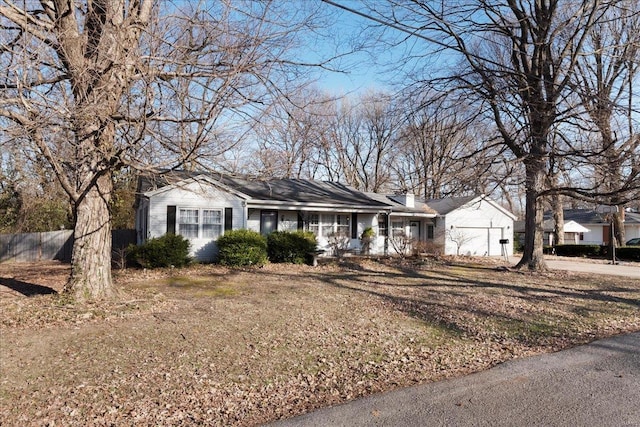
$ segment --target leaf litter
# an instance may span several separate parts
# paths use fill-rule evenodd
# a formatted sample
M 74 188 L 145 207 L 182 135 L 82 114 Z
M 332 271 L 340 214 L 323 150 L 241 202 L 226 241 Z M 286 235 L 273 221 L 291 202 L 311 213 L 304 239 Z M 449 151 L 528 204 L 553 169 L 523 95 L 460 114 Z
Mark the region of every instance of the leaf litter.
M 117 300 L 78 304 L 56 293 L 26 297 L 9 286 L 0 286 L 0 332 L 1 336 L 0 425 L 257 425 L 375 393 L 483 370 L 510 359 L 558 350 L 606 336 L 640 330 L 640 286 L 628 278 L 601 278 L 571 273 L 525 274 L 502 269 L 496 260 L 352 259 L 317 266 L 269 265 L 262 268 L 234 269 L 199 264 L 182 270 L 123 270 L 114 275 L 119 292 Z M 0 265 L 1 284 L 11 280 L 61 290 L 69 270 L 67 265 L 51 263 Z

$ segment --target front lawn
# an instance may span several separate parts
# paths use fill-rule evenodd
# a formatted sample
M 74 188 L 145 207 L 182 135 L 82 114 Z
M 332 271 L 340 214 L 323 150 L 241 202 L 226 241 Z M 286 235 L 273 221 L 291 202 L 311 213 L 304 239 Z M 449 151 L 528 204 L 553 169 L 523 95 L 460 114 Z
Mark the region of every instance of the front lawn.
M 112 425 L 254 425 L 393 388 L 432 381 L 485 369 L 508 359 L 557 350 L 599 338 L 640 329 L 640 286 L 632 279 L 558 272 L 535 274 L 501 271 L 491 264 L 462 262 L 356 260 L 321 266 L 268 265 L 263 268 L 234 270 L 210 265 L 159 271 L 128 270 L 115 275 L 121 294 L 117 301 L 79 305 L 48 291 L 61 289 L 68 266 L 52 264 L 0 264 L 0 332 L 1 336 L 0 425 Z M 24 297 L 25 289 L 42 295 Z

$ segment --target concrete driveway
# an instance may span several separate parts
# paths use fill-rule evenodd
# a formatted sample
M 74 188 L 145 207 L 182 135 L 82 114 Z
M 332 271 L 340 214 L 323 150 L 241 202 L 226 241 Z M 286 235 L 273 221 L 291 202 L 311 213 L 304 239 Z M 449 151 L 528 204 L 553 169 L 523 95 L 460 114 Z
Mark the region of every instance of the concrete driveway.
M 574 258 L 551 256 L 545 256 L 545 261 L 550 269 L 593 274 L 613 275 L 640 279 L 640 263 L 628 262 L 622 262 L 615 264 L 602 260 L 591 260 L 578 258 Z M 520 257 L 510 257 L 509 261 L 513 266 L 519 262 Z
M 275 426 L 523 426 L 640 426 L 640 332 L 602 340 L 586 345 L 555 353 L 506 362 L 490 370 L 455 379 L 408 388 L 360 399 L 341 406 L 332 407 L 273 424 Z

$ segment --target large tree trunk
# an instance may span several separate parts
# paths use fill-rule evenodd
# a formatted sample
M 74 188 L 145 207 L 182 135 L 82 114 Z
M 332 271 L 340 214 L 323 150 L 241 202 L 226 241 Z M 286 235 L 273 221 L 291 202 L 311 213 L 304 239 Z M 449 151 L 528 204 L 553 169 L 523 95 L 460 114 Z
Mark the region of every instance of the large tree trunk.
M 543 213 L 542 202 L 538 192 L 543 188 L 545 177 L 545 163 L 544 158 L 532 156 L 525 160 L 526 184 L 525 231 L 525 237 L 523 255 L 516 268 L 522 268 L 526 267 L 530 270 L 539 271 L 543 271 L 547 269 L 543 254 Z
M 111 256 L 112 242 L 109 204 L 113 185 L 110 173 L 103 173 L 77 202 L 75 207 L 76 219 L 74 231 L 74 242 L 72 254 L 72 271 L 64 291 L 75 296 L 78 300 L 90 300 L 110 298 L 114 296 L 111 272 Z

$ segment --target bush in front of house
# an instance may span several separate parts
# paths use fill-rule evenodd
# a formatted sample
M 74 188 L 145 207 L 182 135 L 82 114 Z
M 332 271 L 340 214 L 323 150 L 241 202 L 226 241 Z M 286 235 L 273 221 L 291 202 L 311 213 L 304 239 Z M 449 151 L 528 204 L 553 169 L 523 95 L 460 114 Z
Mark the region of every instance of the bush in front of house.
M 218 248 L 218 262 L 224 265 L 235 266 L 264 265 L 267 261 L 267 243 L 265 238 L 259 233 L 255 231 L 244 229 L 226 231 L 224 235 L 219 238 L 217 242 Z
M 576 257 L 597 257 L 601 256 L 601 247 L 598 245 L 586 245 L 567 244 L 563 245 L 555 245 L 555 254 L 559 256 Z
M 289 263 L 300 264 L 313 262 L 313 254 L 317 246 L 316 236 L 312 232 L 306 231 L 275 231 L 267 236 L 267 250 L 269 261 L 276 263 Z
M 166 234 L 160 237 L 151 239 L 140 245 L 130 245 L 127 251 L 127 258 L 129 262 L 145 268 L 183 267 L 192 261 L 189 255 L 189 241 L 182 236 L 173 234 Z

